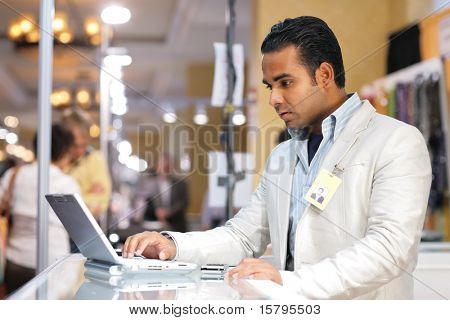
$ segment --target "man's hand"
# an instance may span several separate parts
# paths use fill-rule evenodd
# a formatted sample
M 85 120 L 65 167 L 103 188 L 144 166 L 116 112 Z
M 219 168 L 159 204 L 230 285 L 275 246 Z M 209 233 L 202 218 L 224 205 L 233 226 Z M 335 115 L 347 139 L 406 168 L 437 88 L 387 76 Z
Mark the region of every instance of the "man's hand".
M 148 231 L 141 233 L 137 234 L 128 238 L 127 239 L 122 250 L 122 254 L 124 258 L 129 258 L 133 257 L 135 253 L 137 254 L 141 254 L 148 258 L 158 259 L 163 260 L 169 260 L 173 259 L 176 255 L 176 247 L 173 240 L 169 239 L 162 235 L 156 232 L 149 232 Z
M 228 278 L 238 278 L 247 277 L 252 279 L 265 280 L 270 280 L 282 286 L 282 280 L 281 275 L 277 269 L 269 263 L 263 260 L 259 259 L 249 258 L 244 258 L 237 267 L 228 272 Z

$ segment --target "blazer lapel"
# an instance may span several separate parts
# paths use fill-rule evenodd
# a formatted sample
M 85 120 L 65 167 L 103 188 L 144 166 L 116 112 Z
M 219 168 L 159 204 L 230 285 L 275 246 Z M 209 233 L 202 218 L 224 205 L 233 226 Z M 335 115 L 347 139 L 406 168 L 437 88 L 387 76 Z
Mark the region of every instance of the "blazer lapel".
M 370 121 L 376 112 L 375 110 L 368 100 L 364 100 L 364 102 L 360 109 L 358 109 L 348 122 L 342 132 L 333 145 L 325 158 L 319 171 L 324 170 L 332 173 L 336 166 L 342 160 L 345 164 L 345 157 L 354 145 L 363 131 L 367 129 Z M 305 211 L 304 215 L 310 210 L 315 210 L 312 206 L 308 206 Z M 342 194 L 337 192 L 333 197 L 338 197 Z M 340 201 L 343 199 L 335 199 L 332 201 Z

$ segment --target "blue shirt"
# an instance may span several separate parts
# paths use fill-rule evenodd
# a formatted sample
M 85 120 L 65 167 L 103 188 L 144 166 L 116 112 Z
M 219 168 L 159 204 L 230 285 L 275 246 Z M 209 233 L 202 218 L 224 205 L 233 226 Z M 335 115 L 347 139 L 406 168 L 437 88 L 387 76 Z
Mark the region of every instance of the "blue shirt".
M 288 130 L 295 144 L 295 150 L 298 158 L 294 173 L 290 205 L 290 210 L 288 236 L 288 245 L 286 266 L 286 270 L 294 270 L 294 264 L 295 238 L 298 224 L 304 211 L 309 205 L 305 198 L 306 194 L 314 181 L 328 152 L 356 110 L 363 104 L 357 93 L 353 93 L 337 110 L 323 120 L 321 127 L 323 137 L 314 156 L 310 162 L 308 159 L 308 142 L 310 138 L 309 128 L 301 129 L 297 129 L 289 128 Z

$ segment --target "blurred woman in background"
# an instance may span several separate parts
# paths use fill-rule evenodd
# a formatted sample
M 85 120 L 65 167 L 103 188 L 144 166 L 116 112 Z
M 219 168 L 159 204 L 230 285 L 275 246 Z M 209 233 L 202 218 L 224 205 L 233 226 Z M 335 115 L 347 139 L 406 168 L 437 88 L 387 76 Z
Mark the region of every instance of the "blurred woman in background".
M 7 188 L 14 171 L 18 170 L 13 184 L 10 202 L 12 224 L 7 242 L 6 259 L 5 282 L 9 293 L 13 292 L 35 276 L 37 256 L 37 219 L 38 211 L 37 207 L 38 173 L 38 165 L 36 161 L 30 164 L 24 165 L 19 168 L 12 168 L 6 172 L 0 183 L 0 199 Z M 79 187 L 73 178 L 63 173 L 63 169 L 68 166 L 71 160 L 69 152 L 74 143 L 74 138 L 71 132 L 60 125 L 52 125 L 51 162 L 49 172 L 49 193 L 79 193 Z M 69 237 L 63 226 L 53 211 L 49 208 L 48 222 L 49 242 L 49 264 L 70 252 L 69 243 Z M 34 139 L 34 149 L 36 155 L 37 135 Z

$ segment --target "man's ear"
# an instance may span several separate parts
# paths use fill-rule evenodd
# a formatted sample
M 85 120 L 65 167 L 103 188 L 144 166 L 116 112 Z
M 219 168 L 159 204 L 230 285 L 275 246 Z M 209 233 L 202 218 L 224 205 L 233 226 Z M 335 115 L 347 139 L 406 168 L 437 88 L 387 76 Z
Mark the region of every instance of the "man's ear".
M 331 86 L 330 85 L 334 84 L 334 79 L 335 77 L 334 70 L 331 64 L 327 62 L 322 62 L 320 65 L 317 69 L 315 74 L 316 78 L 316 82 L 318 86 L 327 89 Z

